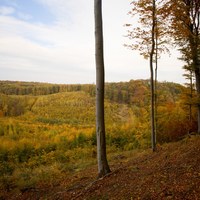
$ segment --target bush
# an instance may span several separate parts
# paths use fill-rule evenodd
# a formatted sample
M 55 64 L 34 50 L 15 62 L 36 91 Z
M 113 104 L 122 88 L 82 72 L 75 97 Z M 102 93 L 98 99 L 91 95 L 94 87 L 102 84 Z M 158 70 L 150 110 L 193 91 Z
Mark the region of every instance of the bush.
M 8 150 L 1 148 L 0 149 L 0 163 L 3 162 L 7 162 L 8 160 L 9 154 Z
M 82 133 L 80 133 L 77 138 L 77 135 L 71 143 L 70 146 L 72 148 L 83 147 L 88 141 L 87 137 Z
M 4 129 L 1 125 L 0 128 L 0 136 L 4 136 Z
M 35 153 L 35 150 L 33 146 L 29 144 L 22 144 L 20 147 L 20 145 L 13 150 L 13 155 L 17 160 L 20 163 L 27 162 L 31 156 L 32 157 Z
M 7 162 L 3 161 L 5 162 L 0 162 L 0 176 L 5 175 L 12 175 L 14 168 L 15 167 L 11 166 L 11 164 Z
M 124 147 L 128 142 L 128 138 L 126 136 L 122 135 L 112 135 L 108 134 L 107 138 L 107 142 L 109 146 L 114 146 L 118 148 L 123 149 Z

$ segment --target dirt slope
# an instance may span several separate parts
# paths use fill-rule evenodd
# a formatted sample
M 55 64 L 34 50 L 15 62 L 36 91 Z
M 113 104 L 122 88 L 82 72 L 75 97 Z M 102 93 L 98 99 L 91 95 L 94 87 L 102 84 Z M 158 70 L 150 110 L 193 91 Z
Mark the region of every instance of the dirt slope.
M 153 153 L 149 150 L 131 157 L 120 155 L 113 159 L 111 165 L 112 173 L 99 180 L 96 180 L 97 171 L 96 166 L 91 167 L 83 171 L 74 174 L 68 177 L 58 185 L 47 188 L 33 189 L 20 194 L 13 199 L 62 199 L 71 200 L 80 199 L 95 200 L 103 199 L 101 200 L 112 199 L 120 200 L 143 199 L 178 199 L 182 200 L 187 199 L 195 200 L 200 199 L 200 136 L 192 136 L 176 143 L 167 144 L 159 147 L 157 152 Z

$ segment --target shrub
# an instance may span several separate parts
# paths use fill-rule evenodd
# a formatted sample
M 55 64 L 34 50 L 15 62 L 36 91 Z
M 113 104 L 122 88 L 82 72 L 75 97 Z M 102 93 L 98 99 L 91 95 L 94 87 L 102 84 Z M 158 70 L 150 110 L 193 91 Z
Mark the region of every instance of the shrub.
M 0 176 L 7 175 L 12 175 L 14 168 L 9 162 L 7 162 L 3 161 L 3 163 L 1 160 L 0 165 Z
M 70 147 L 72 148 L 83 147 L 85 143 L 86 144 L 88 141 L 88 140 L 86 136 L 82 133 L 81 133 L 77 136 L 75 136 L 74 140 L 71 142 Z
M 35 151 L 33 146 L 29 144 L 22 144 L 18 146 L 13 150 L 13 154 L 18 161 L 19 163 L 26 162 L 27 162 L 29 158 L 35 154 Z
M 4 149 L 5 148 L 0 148 L 0 163 L 3 162 L 9 161 L 8 160 L 9 154 L 8 150 Z
M 0 136 L 4 136 L 4 127 L 0 126 Z

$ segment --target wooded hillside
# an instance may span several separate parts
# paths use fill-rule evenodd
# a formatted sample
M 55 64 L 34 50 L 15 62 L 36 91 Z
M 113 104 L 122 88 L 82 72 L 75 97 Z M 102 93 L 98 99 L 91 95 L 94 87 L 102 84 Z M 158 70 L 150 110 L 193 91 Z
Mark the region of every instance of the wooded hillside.
M 59 85 L 51 84 L 19 82 L 1 81 L 0 108 L 0 137 L 1 141 L 0 146 L 0 185 L 1 191 L 8 192 L 15 189 L 21 191 L 32 188 L 39 184 L 53 183 L 58 181 L 69 173 L 76 172 L 84 169 L 88 166 L 96 163 L 95 109 L 95 85 Z M 131 80 L 130 82 L 110 83 L 106 83 L 105 117 L 106 123 L 106 137 L 108 149 L 108 155 L 109 159 L 117 152 L 128 151 L 138 149 L 148 149 L 150 146 L 150 121 L 149 113 L 150 109 L 149 80 Z M 179 140 L 189 133 L 196 130 L 195 122 L 196 110 L 194 106 L 192 109 L 192 121 L 188 124 L 189 114 L 189 108 L 184 96 L 186 88 L 179 84 L 163 82 L 158 84 L 157 102 L 157 138 L 158 144 Z

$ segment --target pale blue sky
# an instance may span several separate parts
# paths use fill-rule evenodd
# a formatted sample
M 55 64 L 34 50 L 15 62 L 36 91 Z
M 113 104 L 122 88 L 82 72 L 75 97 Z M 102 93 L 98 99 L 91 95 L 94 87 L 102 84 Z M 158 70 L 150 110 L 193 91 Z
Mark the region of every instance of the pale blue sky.
M 0 80 L 36 81 L 58 83 L 95 83 L 94 31 L 93 0 L 80 0 L 76 1 L 72 0 L 0 0 Z M 141 57 L 138 52 L 130 51 L 122 46 L 128 41 L 124 36 L 127 30 L 122 26 L 128 22 L 135 22 L 127 14 L 130 8 L 130 0 L 103 0 L 104 32 L 104 47 L 105 59 L 106 81 L 128 81 L 131 79 L 145 79 L 149 78 L 149 68 L 148 62 Z M 160 61 L 159 80 L 163 81 L 184 82 L 182 66 L 184 64 L 177 60 L 177 52 L 173 52 L 171 57 L 164 55 Z
M 54 17 L 53 15 L 47 7 L 39 2 L 30 0 L 0 0 L 2 1 L 1 5 L 1 9 L 3 7 L 11 10 L 10 16 L 12 16 L 18 19 L 19 20 L 23 20 L 27 21 L 31 23 L 42 23 L 49 24 L 53 23 Z

